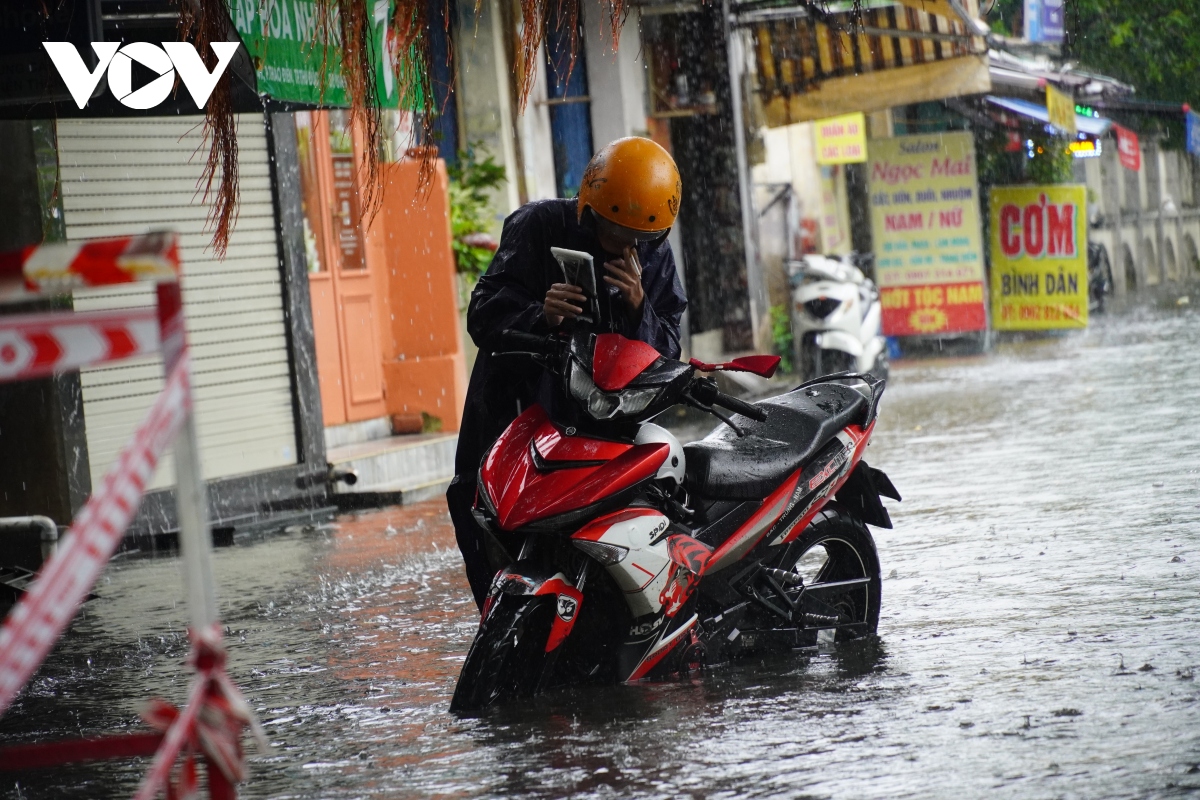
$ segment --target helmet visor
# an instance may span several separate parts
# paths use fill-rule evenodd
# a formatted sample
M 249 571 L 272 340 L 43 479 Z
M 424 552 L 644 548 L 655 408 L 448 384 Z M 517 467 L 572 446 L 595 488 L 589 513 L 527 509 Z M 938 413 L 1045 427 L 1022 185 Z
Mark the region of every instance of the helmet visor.
M 622 248 L 663 239 L 669 232 L 669 228 L 656 231 L 641 231 L 610 221 L 592 209 L 592 217 L 595 222 L 597 233 L 603 238 L 615 243 L 619 243 Z

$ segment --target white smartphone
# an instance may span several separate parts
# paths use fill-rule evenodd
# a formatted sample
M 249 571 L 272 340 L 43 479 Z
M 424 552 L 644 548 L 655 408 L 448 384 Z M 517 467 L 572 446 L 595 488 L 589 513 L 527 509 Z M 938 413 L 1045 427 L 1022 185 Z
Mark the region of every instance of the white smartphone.
M 563 274 L 565 283 L 581 287 L 588 300 L 593 316 L 582 315 L 578 318 L 583 322 L 594 323 L 598 318 L 597 287 L 596 285 L 593 258 L 589 253 L 556 247 L 550 247 L 551 252 L 559 264 Z

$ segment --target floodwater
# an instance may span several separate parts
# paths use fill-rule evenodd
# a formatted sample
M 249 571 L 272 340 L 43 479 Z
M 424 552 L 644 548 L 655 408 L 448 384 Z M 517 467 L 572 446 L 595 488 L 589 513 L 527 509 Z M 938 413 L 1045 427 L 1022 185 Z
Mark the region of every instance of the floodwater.
M 885 579 L 879 641 L 804 658 L 781 657 L 720 667 L 688 680 L 587 690 L 464 720 L 446 712 L 454 681 L 476 624 L 445 513 L 437 502 L 341 518 L 331 527 L 245 539 L 215 554 L 233 678 L 243 687 L 275 746 L 251 757 L 250 798 L 605 797 L 964 798 L 1162 798 L 1200 795 L 1200 418 L 1200 314 L 1183 309 L 1104 318 L 1083 333 L 999 346 L 991 356 L 897 366 L 869 461 L 890 474 L 906 501 L 892 506 L 896 529 L 877 532 Z M 155 693 L 179 703 L 186 684 L 184 617 L 177 559 L 134 557 L 114 561 L 85 611 L 0 727 L 5 744 L 134 727 L 140 701 Z M 147 765 L 142 761 L 0 776 L 0 798 L 128 797 Z

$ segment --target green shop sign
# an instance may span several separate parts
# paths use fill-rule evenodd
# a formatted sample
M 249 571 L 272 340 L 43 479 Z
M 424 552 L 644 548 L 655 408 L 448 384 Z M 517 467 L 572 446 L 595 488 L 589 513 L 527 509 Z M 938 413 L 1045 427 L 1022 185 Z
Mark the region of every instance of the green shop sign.
M 317 11 L 313 0 L 230 0 L 230 8 L 235 26 L 242 37 L 255 66 L 259 92 L 279 100 L 305 104 L 344 107 L 349 105 L 341 63 L 340 45 L 323 46 L 316 41 Z M 376 61 L 376 86 L 380 107 L 397 108 L 400 104 L 399 87 L 391 66 L 391 46 L 388 27 L 392 16 L 393 0 L 362 0 L 370 13 L 372 56 Z M 340 28 L 335 17 L 330 29 L 336 31 Z

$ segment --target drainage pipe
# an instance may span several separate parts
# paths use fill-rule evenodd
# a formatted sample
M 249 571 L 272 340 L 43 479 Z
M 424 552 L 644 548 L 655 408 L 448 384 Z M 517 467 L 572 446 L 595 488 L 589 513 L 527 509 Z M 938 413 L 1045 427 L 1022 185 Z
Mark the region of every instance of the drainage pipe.
M 43 561 L 47 560 L 55 553 L 58 540 L 58 528 L 55 522 L 48 517 L 40 515 L 32 516 L 0 517 L 0 534 L 17 531 L 28 531 L 35 530 L 40 532 L 41 550 Z

